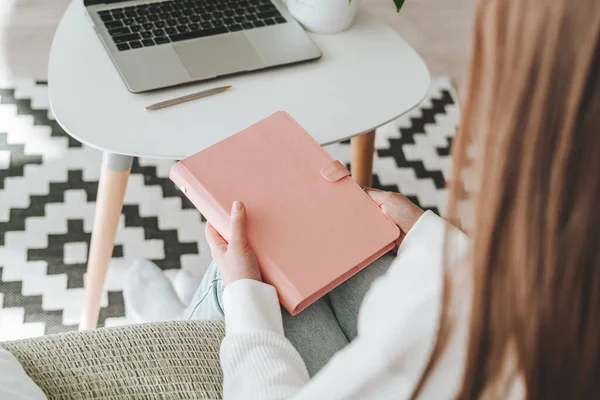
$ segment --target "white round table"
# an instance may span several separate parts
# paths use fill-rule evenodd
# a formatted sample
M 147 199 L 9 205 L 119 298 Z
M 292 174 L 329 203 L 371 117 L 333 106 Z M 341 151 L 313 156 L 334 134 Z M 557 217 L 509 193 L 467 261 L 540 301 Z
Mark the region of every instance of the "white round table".
M 103 164 L 98 190 L 96 212 L 88 260 L 85 303 L 80 329 L 96 327 L 102 289 L 113 246 L 127 181 L 134 156 L 176 159 L 182 159 L 230 136 L 276 111 L 283 110 L 289 113 L 322 145 L 352 138 L 352 167 L 354 179 L 360 184 L 370 184 L 374 141 L 374 129 L 399 116 L 418 104 L 425 95 L 430 82 L 428 70 L 419 55 L 391 29 L 366 12 L 360 11 L 353 26 L 343 33 L 332 35 L 309 34 L 323 53 L 322 60 L 142 94 L 133 94 L 128 91 L 95 33 L 81 1 L 73 1 L 64 15 L 54 38 L 49 61 L 49 87 L 51 107 L 56 119 L 66 132 L 80 141 L 104 152 Z M 223 85 L 232 85 L 233 89 L 221 94 L 156 111 L 146 111 L 145 106 L 167 99 Z

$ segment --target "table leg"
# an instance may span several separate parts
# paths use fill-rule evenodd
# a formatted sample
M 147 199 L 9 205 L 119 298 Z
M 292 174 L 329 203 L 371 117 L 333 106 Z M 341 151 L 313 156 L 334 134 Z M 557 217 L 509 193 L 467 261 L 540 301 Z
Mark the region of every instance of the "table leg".
M 375 130 L 369 132 L 352 138 L 351 141 L 351 170 L 354 181 L 361 186 L 371 186 L 372 182 L 372 176 L 373 160 L 375 148 Z
M 108 153 L 104 153 L 97 195 L 95 215 L 89 252 L 85 288 L 85 296 L 82 316 L 79 328 L 81 330 L 92 329 L 96 327 L 100 308 L 100 302 L 108 265 L 111 258 L 119 219 L 121 213 L 125 191 L 132 164 L 133 157 Z

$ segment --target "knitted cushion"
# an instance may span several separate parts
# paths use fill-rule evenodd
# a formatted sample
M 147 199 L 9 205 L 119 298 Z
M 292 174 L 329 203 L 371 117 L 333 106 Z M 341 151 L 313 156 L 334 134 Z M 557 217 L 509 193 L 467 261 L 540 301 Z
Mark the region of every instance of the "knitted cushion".
M 225 332 L 223 320 L 209 321 L 180 321 L 135 325 L 61 334 L 3 343 L 2 346 L 17 358 L 27 373 L 50 399 L 218 399 L 222 398 L 222 373 L 219 361 L 219 348 Z

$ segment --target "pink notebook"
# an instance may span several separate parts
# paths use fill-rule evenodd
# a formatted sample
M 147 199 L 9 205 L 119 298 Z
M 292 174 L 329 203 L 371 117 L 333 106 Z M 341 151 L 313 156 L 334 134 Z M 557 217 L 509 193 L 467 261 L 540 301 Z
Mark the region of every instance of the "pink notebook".
M 348 171 L 342 164 L 335 160 L 296 122 L 287 113 L 278 112 L 237 134 L 175 164 L 171 170 L 170 177 L 198 209 L 226 240 L 229 236 L 229 214 L 233 200 L 241 200 L 247 207 L 249 240 L 257 256 L 264 281 L 273 285 L 277 290 L 281 303 L 293 316 L 394 247 L 394 242 L 399 236 L 399 230 L 393 222 L 384 215 L 372 199 L 352 180 Z

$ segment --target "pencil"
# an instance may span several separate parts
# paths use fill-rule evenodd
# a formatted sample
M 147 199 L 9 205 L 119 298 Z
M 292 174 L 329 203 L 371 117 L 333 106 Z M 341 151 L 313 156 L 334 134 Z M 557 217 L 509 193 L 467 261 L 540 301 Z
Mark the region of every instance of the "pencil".
M 199 92 L 184 96 L 161 102 L 150 105 L 145 107 L 146 110 L 156 110 L 179 104 L 197 99 L 206 97 L 223 92 L 231 88 L 233 86 L 224 86 Z

